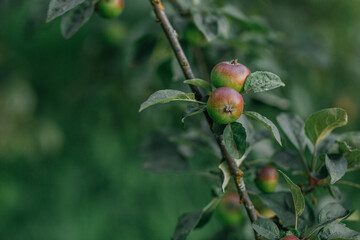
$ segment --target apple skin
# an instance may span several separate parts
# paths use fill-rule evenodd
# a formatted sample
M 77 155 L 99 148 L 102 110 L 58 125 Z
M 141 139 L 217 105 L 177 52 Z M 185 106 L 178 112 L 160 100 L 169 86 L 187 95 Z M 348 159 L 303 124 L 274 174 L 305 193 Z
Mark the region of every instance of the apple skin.
M 261 169 L 257 176 L 256 183 L 259 189 L 266 193 L 269 193 L 274 192 L 278 182 L 278 174 L 277 170 L 273 167 L 272 166 L 268 166 Z
M 100 0 L 96 5 L 96 11 L 103 17 L 109 19 L 117 18 L 122 12 L 124 7 L 124 0 Z
M 212 69 L 211 73 L 211 77 L 210 77 L 213 84 L 216 88 L 225 87 L 230 87 L 241 93 L 243 90 L 245 82 L 247 78 L 251 73 L 251 71 L 245 66 L 236 62 L 238 61 L 236 59 L 229 62 L 222 62 L 218 64 Z
M 287 236 L 281 239 L 282 240 L 300 240 L 298 238 L 292 235 L 288 236 Z
M 244 103 L 243 99 L 240 93 L 233 89 L 229 87 L 221 87 L 223 88 L 218 88 L 212 92 L 208 100 L 207 105 L 207 111 L 210 117 L 216 122 L 222 124 L 227 124 L 233 122 L 239 118 L 243 111 Z
M 244 217 L 241 211 L 241 206 L 238 195 L 234 193 L 227 193 L 220 202 L 215 211 L 216 216 L 219 221 L 223 224 L 227 226 L 234 226 L 239 224 L 243 222 Z

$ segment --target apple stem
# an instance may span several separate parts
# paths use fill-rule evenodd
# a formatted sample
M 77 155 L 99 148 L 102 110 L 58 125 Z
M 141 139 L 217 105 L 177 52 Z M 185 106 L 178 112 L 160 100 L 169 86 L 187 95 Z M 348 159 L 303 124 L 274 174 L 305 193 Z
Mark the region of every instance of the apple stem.
M 231 61 L 232 62 L 230 63 L 234 65 L 238 63 L 238 59 L 234 59 Z

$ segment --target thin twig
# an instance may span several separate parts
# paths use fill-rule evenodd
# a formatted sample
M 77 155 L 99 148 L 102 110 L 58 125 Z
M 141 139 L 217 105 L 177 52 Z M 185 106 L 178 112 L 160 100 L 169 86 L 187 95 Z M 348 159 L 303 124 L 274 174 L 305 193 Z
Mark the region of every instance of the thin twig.
M 343 180 L 339 181 L 338 180 L 337 184 L 341 184 L 350 186 L 358 188 L 360 188 L 360 184 L 357 184 L 352 182 L 346 181 L 341 181 Z
M 150 0 L 150 2 L 153 7 L 156 17 L 157 22 L 160 22 L 163 29 L 169 41 L 183 72 L 186 79 L 194 79 L 195 77 L 193 73 L 187 58 L 178 40 L 176 31 L 175 31 L 165 13 L 162 5 L 160 0 Z M 219 136 L 215 134 L 214 135 L 219 146 L 224 160 L 226 161 L 229 166 L 233 178 L 234 178 L 241 203 L 243 203 L 247 211 L 249 217 L 252 222 L 256 221 L 257 217 L 256 210 L 249 196 L 244 183 L 243 178 L 243 173 L 236 164 L 235 160 L 228 152 L 225 147 L 222 134 Z M 189 85 L 191 89 L 195 94 L 197 100 L 201 100 L 203 96 L 202 95 L 198 87 L 191 85 Z M 212 129 L 213 122 L 206 112 L 204 112 L 206 118 L 209 124 L 210 129 Z

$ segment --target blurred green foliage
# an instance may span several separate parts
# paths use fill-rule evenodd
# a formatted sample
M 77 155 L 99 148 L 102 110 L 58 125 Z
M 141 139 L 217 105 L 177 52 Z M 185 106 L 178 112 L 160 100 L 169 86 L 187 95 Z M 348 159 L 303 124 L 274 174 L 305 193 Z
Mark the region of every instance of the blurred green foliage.
M 180 70 L 160 27 L 154 20 L 148 1 L 132 0 L 125 1 L 125 10 L 118 20 L 105 20 L 95 15 L 71 40 L 64 40 L 59 30 L 59 20 L 45 24 L 48 0 L 1 0 L 0 8 L 0 238 L 12 240 L 29 239 L 87 239 L 170 239 L 178 217 L 184 212 L 197 209 L 209 202 L 211 184 L 203 178 L 190 174 L 154 174 L 143 169 L 144 156 L 140 154 L 141 145 L 148 135 L 163 131 L 172 131 L 175 136 L 184 133 L 180 120 L 184 104 L 158 106 L 151 112 L 138 113 L 139 105 L 154 91 L 163 88 L 186 90 Z M 267 70 L 277 73 L 287 85 L 273 95 L 247 99 L 247 108 L 269 113 L 273 120 L 281 108 L 299 114 L 305 118 L 311 113 L 322 108 L 335 106 L 345 108 L 349 115 L 349 125 L 341 130 L 359 130 L 360 49 L 359 14 L 360 2 L 356 0 L 338 1 L 333 0 L 279 1 L 257 0 L 231 1 L 228 5 L 243 12 L 244 16 L 221 20 L 222 28 L 211 43 L 206 44 L 198 31 L 196 41 L 181 33 L 188 26 L 195 26 L 180 18 L 175 10 L 164 0 L 165 8 L 176 27 L 183 45 L 197 76 L 207 79 L 212 66 L 221 61 L 237 58 L 252 70 Z M 206 239 L 222 228 L 214 219 L 203 231 L 195 231 L 189 239 Z M 204 166 L 208 160 L 216 166 L 216 154 L 196 154 L 193 165 Z M 228 1 L 214 1 L 198 0 L 204 6 L 209 6 L 209 12 Z M 202 128 L 201 117 L 196 117 L 185 124 L 185 130 L 191 125 Z M 353 199 L 359 199 L 360 195 L 345 187 Z M 360 208 L 355 200 L 347 203 L 352 209 Z M 351 227 L 360 230 L 360 223 L 349 223 Z M 275 106 L 267 105 L 276 97 Z

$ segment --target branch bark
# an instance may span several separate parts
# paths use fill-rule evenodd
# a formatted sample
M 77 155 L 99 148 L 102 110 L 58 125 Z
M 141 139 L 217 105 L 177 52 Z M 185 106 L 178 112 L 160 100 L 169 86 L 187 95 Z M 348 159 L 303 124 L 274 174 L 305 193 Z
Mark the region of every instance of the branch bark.
M 161 4 L 161 0 L 150 0 L 150 2 L 153 7 L 156 17 L 156 21 L 161 23 L 161 25 L 169 41 L 183 72 L 186 79 L 194 79 L 195 77 L 193 73 L 187 58 L 178 40 L 176 31 L 172 26 L 164 11 L 163 5 Z M 220 148 L 224 161 L 226 161 L 230 169 L 232 176 L 235 181 L 237 190 L 240 197 L 240 202 L 244 204 L 251 222 L 256 221 L 258 216 L 255 208 L 250 198 L 246 189 L 245 184 L 243 180 L 243 173 L 236 164 L 234 158 L 230 155 L 226 149 L 222 135 L 216 135 L 213 131 L 213 133 Z M 197 86 L 190 85 L 191 90 L 194 92 L 197 100 L 201 100 L 203 96 L 201 92 Z M 206 112 L 204 112 L 206 118 L 209 124 L 210 129 L 212 129 L 213 122 Z

